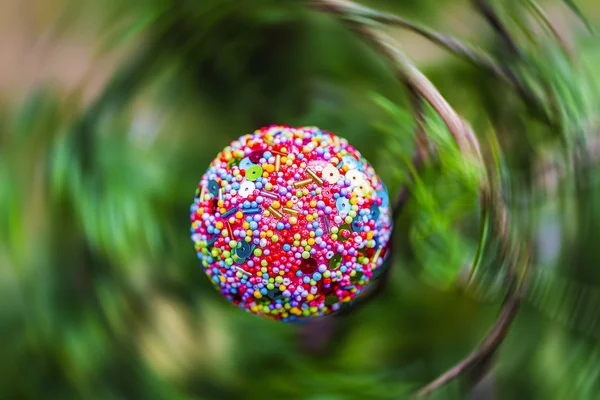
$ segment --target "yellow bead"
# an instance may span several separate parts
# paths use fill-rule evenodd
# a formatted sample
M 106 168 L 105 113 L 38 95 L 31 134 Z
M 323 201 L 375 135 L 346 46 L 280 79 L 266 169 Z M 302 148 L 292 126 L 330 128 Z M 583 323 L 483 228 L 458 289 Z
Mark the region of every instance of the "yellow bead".
M 243 213 L 240 211 L 239 210 L 236 214 L 236 218 L 238 219 L 242 219 L 243 217 Z
M 309 294 L 306 298 L 308 301 L 312 301 L 314 299 L 314 295 L 313 294 Z
M 281 206 L 280 202 L 278 201 L 273 201 L 271 205 L 274 209 L 279 209 Z
M 257 298 L 262 298 L 262 295 L 259 290 L 256 290 L 254 293 L 254 297 Z

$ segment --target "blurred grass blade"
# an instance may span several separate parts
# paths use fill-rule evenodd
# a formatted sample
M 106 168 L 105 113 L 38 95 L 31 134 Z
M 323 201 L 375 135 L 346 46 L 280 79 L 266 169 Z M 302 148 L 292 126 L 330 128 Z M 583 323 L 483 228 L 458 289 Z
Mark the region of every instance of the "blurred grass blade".
M 588 17 L 585 17 L 583 13 L 577 4 L 576 4 L 574 0 L 563 0 L 564 2 L 571 10 L 584 24 L 589 31 L 590 33 L 595 34 L 595 30 L 587 18 Z

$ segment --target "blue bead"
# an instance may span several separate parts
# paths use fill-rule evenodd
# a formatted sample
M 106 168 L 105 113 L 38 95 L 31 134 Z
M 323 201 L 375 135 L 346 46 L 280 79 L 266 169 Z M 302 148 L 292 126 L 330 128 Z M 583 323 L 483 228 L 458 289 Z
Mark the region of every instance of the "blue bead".
M 283 250 L 285 251 L 289 251 L 291 248 L 292 247 L 288 244 L 284 244 L 283 246 Z
M 310 279 L 311 280 L 309 276 L 304 276 L 303 281 L 305 283 L 310 283 Z
M 250 160 L 248 157 L 246 157 L 240 161 L 239 166 L 240 169 L 245 170 L 254 165 Z
M 315 272 L 312 277 L 315 281 L 320 281 L 322 277 L 320 273 L 319 272 Z

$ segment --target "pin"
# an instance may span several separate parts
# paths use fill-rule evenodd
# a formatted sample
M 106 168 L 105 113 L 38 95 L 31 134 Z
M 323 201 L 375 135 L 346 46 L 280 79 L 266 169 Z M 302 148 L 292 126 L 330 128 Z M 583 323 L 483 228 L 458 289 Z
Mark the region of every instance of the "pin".
M 299 181 L 293 183 L 293 185 L 296 189 L 297 188 L 303 187 L 313 182 L 313 180 L 311 179 L 307 179 Z
M 206 192 L 206 189 L 204 185 L 202 185 L 201 191 L 199 197 L 199 198 L 202 202 L 204 196 Z
M 229 222 L 227 222 L 227 224 L 229 235 L 231 240 L 234 240 L 234 237 L 232 228 Z
M 312 180 L 320 186 L 324 185 L 323 184 L 323 180 L 320 179 L 312 169 L 307 168 L 305 172 L 312 178 Z
M 326 228 L 327 233 L 330 234 L 330 230 L 328 221 L 326 217 L 327 216 L 323 216 L 324 223 Z
M 294 209 L 284 207 L 283 206 L 282 211 L 288 214 L 290 214 L 296 216 L 299 214 L 299 211 L 298 211 Z
M 236 213 L 237 209 L 236 207 L 232 207 L 223 214 L 222 217 L 226 218 L 235 213 Z
M 276 156 L 275 163 L 275 171 L 278 172 L 280 171 L 281 157 L 278 153 Z
M 219 200 L 223 200 L 222 191 L 221 187 L 220 189 L 219 187 L 219 196 L 218 194 Z
M 244 214 L 256 214 L 260 212 L 260 209 L 258 208 L 248 208 L 250 209 L 245 209 L 241 212 Z
M 252 276 L 252 274 L 251 273 L 246 271 L 239 267 L 235 266 L 234 268 L 238 271 L 248 276 Z
M 372 262 L 372 269 L 375 269 L 376 265 L 377 262 L 382 249 L 382 247 L 379 247 L 375 254 L 374 254 Z
M 267 209 L 267 210 L 278 218 L 281 219 L 283 216 L 283 214 L 273 208 L 274 207 L 269 206 Z
M 261 191 L 260 194 L 261 195 L 264 197 L 266 197 L 274 200 L 278 200 L 279 198 L 276 194 L 267 192 L 265 191 Z

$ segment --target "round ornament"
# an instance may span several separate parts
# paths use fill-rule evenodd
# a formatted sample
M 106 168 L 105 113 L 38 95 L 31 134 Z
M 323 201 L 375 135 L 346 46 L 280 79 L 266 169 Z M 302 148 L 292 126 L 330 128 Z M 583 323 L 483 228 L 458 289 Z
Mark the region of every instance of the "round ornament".
M 358 297 L 381 271 L 387 252 L 392 225 L 387 191 L 371 165 L 345 139 L 314 127 L 296 128 L 272 125 L 241 137 L 218 154 L 199 183 L 191 209 L 191 232 L 196 251 L 208 277 L 223 296 L 240 307 L 256 314 L 288 322 L 332 314 Z

